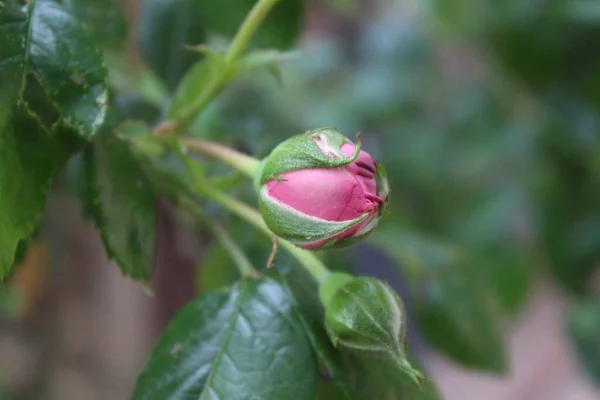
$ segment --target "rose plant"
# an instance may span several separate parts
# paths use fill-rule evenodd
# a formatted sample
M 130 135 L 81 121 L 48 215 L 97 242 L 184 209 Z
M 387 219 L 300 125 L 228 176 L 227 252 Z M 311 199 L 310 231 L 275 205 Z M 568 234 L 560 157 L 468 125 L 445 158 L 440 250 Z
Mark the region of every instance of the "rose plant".
M 123 31 L 117 6 L 110 4 L 109 20 L 102 24 L 87 7 L 102 7 L 94 3 L 7 0 L 0 3 L 0 155 L 0 206 L 17 214 L 13 217 L 3 212 L 0 223 L 0 277 L 7 277 L 42 211 L 47 187 L 66 163 L 85 177 L 76 188 L 86 214 L 97 226 L 108 253 L 126 275 L 146 283 L 152 272 L 156 236 L 154 210 L 157 196 L 166 197 L 208 229 L 230 255 L 242 278 L 237 282 L 199 296 L 180 311 L 163 332 L 138 379 L 132 398 L 157 400 L 198 398 L 245 399 L 314 399 L 328 381 L 343 398 L 379 398 L 378 391 L 416 399 L 433 392 L 420 373 L 408 360 L 405 345 L 405 317 L 401 299 L 383 281 L 331 273 L 316 251 L 350 246 L 370 234 L 384 213 L 389 191 L 383 166 L 333 127 L 291 134 L 260 161 L 217 142 L 188 137 L 198 117 L 228 84 L 254 68 L 275 68 L 294 54 L 277 50 L 247 50 L 259 27 L 280 24 L 282 20 L 266 18 L 278 0 L 260 0 L 251 6 L 226 49 L 200 43 L 186 43 L 186 39 L 201 40 L 198 28 L 175 44 L 184 63 L 173 67 L 166 65 L 173 60 L 152 56 L 163 44 L 157 37 L 141 46 L 149 68 L 139 75 L 120 64 L 118 43 Z M 256 265 L 207 207 L 206 202 L 216 203 L 264 233 L 265 245 L 273 236 L 296 261 L 296 268 L 310 276 L 311 290 L 322 299 L 317 314 L 305 307 L 297 292 L 297 283 L 278 268 L 266 269 L 267 259 Z M 255 182 L 257 209 L 229 192 L 208 169 L 212 161 L 226 163 Z M 151 0 L 145 6 L 140 27 L 151 36 L 159 21 L 178 11 L 181 3 L 201 16 L 203 5 L 187 0 L 179 3 Z M 369 376 L 358 377 L 352 370 L 375 359 L 383 360 L 396 382 L 365 394 Z M 132 118 L 138 106 L 160 109 L 153 120 Z M 261 39 L 270 45 L 281 46 L 274 35 Z M 124 90 L 139 95 L 132 105 Z M 194 25 L 195 15 L 177 14 Z M 287 0 L 289 7 L 301 7 L 301 1 Z
M 0 322 L 19 307 L 19 273 L 40 250 L 40 242 L 56 243 L 48 222 L 40 224 L 50 189 L 77 198 L 83 216 L 96 227 L 107 254 L 127 279 L 136 280 L 144 293 L 181 290 L 164 277 L 159 255 L 164 250 L 163 211 L 198 237 L 198 268 L 184 274 L 169 265 L 168 272 L 197 290 L 162 330 L 132 386 L 132 399 L 433 400 L 442 398 L 417 362 L 423 342 L 461 366 L 491 373 L 504 373 L 508 367 L 504 331 L 526 300 L 540 265 L 575 299 L 565 320 L 575 351 L 592 378 L 598 379 L 599 306 L 594 278 L 600 252 L 597 128 L 598 93 L 593 42 L 595 18 L 566 0 L 555 0 L 527 6 L 528 1 L 480 1 L 477 7 L 461 7 L 450 1 L 412 2 L 328 2 L 344 26 L 302 47 L 307 53 L 294 51 L 304 16 L 324 11 L 320 3 L 297 0 L 126 0 L 0 0 L 0 280 Z M 26 397 L 42 398 L 37 383 L 26 390 Z M 135 14 L 133 25 L 127 21 L 122 5 Z M 0 397 L 13 394 L 11 386 L 0 388 Z M 368 132 L 353 140 L 356 131 Z

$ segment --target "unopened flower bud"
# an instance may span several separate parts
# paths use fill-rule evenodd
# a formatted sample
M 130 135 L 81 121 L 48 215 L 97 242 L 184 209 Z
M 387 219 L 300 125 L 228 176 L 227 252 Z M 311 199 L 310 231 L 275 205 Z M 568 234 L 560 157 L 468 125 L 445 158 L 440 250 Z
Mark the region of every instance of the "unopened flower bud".
M 366 357 L 389 361 L 396 368 L 405 373 L 413 380 L 420 385 L 424 377 L 408 360 L 405 347 L 406 343 L 406 323 L 404 307 L 402 302 L 394 290 L 385 283 L 375 278 L 361 277 L 349 279 L 343 276 L 331 274 L 330 278 L 333 282 L 322 282 L 321 299 L 325 307 L 325 324 L 332 343 L 339 348 Z
M 346 247 L 355 243 L 370 232 L 377 224 L 387 201 L 388 189 L 382 166 L 373 160 L 371 156 L 336 130 L 326 128 L 295 136 L 281 143 L 264 161 L 260 181 L 259 207 L 266 224 L 273 233 L 306 249 L 320 249 L 334 247 Z

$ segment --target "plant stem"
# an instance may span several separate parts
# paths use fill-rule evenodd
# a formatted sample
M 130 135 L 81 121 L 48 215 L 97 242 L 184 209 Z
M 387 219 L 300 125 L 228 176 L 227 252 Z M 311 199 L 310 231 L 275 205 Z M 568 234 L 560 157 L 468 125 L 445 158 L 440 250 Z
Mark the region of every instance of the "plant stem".
M 246 48 L 255 32 L 270 10 L 279 0 L 259 0 L 252 9 L 237 32 L 226 54 L 225 59 L 229 65 L 233 64 L 243 52 Z
M 216 73 L 213 77 L 204 87 L 198 96 L 194 98 L 190 105 L 183 109 L 178 115 L 173 115 L 176 120 L 174 126 L 176 127 L 174 131 L 175 134 L 180 134 L 186 131 L 200 113 L 221 91 L 227 82 L 226 71 Z
M 235 241 L 219 223 L 218 224 L 213 218 L 211 221 L 211 229 L 217 238 L 228 252 L 230 256 L 236 264 L 241 275 L 247 277 L 258 278 L 260 275 L 243 251 Z
M 225 64 L 213 73 L 210 80 L 206 84 L 204 88 L 191 104 L 187 107 L 178 115 L 174 116 L 177 121 L 173 133 L 180 134 L 187 130 L 197 116 L 221 91 L 226 84 L 237 74 L 236 63 L 248 46 L 252 37 L 266 16 L 272 8 L 279 0 L 258 0 L 243 22 L 232 41 L 224 57 Z
M 207 221 L 207 225 L 212 232 L 226 250 L 236 266 L 240 274 L 244 277 L 258 278 L 260 274 L 254 267 L 244 252 L 235 241 L 227 232 L 219 222 L 205 213 L 196 212 L 197 206 L 187 208 L 190 210 L 198 217 Z
M 205 182 L 201 182 L 196 189 L 207 198 L 211 199 L 248 222 L 271 237 L 272 233 L 265 224 L 259 212 L 253 208 L 217 189 L 208 186 Z M 282 239 L 278 239 L 281 246 L 291 253 L 306 269 L 318 282 L 322 282 L 330 273 L 326 266 L 316 257 L 308 251 L 297 247 L 290 242 Z
M 216 159 L 227 164 L 246 175 L 253 178 L 258 171 L 260 166 L 260 161 L 257 159 L 248 155 L 241 153 L 229 147 L 208 141 L 196 139 L 180 139 L 179 141 L 181 145 L 190 150 Z

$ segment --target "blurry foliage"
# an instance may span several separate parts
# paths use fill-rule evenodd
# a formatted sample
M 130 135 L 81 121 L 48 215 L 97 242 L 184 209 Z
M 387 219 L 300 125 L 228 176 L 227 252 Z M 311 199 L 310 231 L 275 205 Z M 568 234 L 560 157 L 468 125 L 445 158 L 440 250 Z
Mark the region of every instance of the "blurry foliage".
M 577 300 L 567 323 L 574 347 L 591 376 L 598 380 L 598 308 L 590 281 L 600 262 L 600 143 L 598 139 L 600 97 L 599 48 L 600 8 L 593 0 L 518 0 L 467 2 L 436 0 L 397 7 L 388 3 L 368 17 L 358 2 L 344 2 L 344 14 L 358 17 L 352 35 L 331 35 L 307 42 L 301 58 L 280 67 L 283 86 L 267 71 L 252 71 L 230 86 L 196 118 L 189 134 L 215 140 L 262 158 L 282 139 L 319 126 L 335 126 L 349 137 L 360 131 L 364 147 L 386 166 L 392 190 L 390 212 L 370 239 L 375 247 L 391 256 L 410 285 L 410 302 L 421 332 L 430 344 L 455 361 L 472 368 L 502 373 L 507 366 L 502 331 L 525 302 L 535 276 L 546 268 Z M 151 273 L 154 237 L 154 186 L 177 202 L 176 193 L 193 197 L 185 168 L 166 156 L 151 184 L 147 181 L 148 169 L 137 152 L 163 157 L 149 140 L 141 152 L 111 134 L 129 135 L 151 131 L 144 123 L 118 125 L 131 119 L 154 124 L 167 113 L 180 80 L 206 56 L 185 46 L 229 40 L 255 1 L 237 0 L 224 4 L 215 0 L 148 0 L 141 11 L 139 33 L 144 64 L 134 75 L 127 68 L 122 10 L 116 0 L 54 1 L 37 0 L 41 7 L 56 9 L 73 33 L 82 31 L 70 13 L 87 25 L 83 43 L 48 26 L 60 42 L 93 64 L 99 52 L 87 42 L 94 38 L 108 61 L 113 106 L 102 131 L 85 119 L 79 133 L 97 138 L 69 164 L 72 181 L 88 215 L 97 222 L 107 248 L 126 274 L 146 280 Z M 323 309 L 317 297 L 316 283 L 285 254 L 277 254 L 277 277 L 256 283 L 238 282 L 226 250 L 214 244 L 197 271 L 201 296 L 181 312 L 169 329 L 177 335 L 161 339 L 136 392 L 137 398 L 149 398 L 155 393 L 175 393 L 186 378 L 177 371 L 192 375 L 180 353 L 199 332 L 222 345 L 223 333 L 248 322 L 237 307 L 247 307 L 257 325 L 266 323 L 250 302 L 265 303 L 284 331 L 272 333 L 280 343 L 293 339 L 296 351 L 303 356 L 295 371 L 276 371 L 292 382 L 294 373 L 311 382 L 312 355 L 300 325 L 304 326 L 320 364 L 318 398 L 360 399 L 364 391 L 382 398 L 437 399 L 434 387 L 418 391 L 390 373 L 390 366 L 344 355 L 323 340 Z M 55 86 L 71 85 L 77 100 L 91 108 L 89 89 L 105 86 L 103 67 L 76 88 L 79 79 L 50 74 L 31 79 L 26 100 L 17 83 L 38 66 L 27 64 L 29 49 L 0 35 L 0 62 L 16 53 L 0 75 L 0 128 L 10 133 L 1 139 L 25 154 L 24 148 L 38 149 L 19 167 L 36 171 L 35 177 L 0 169 L 0 184 L 16 184 L 20 174 L 43 187 L 20 202 L 0 193 L 0 203 L 15 207 L 31 203 L 22 216 L 28 227 L 16 229 L 7 246 L 12 251 L 28 233 L 44 202 L 45 187 L 54 172 L 74 150 L 73 143 L 42 166 L 37 153 L 63 143 L 61 125 L 40 124 L 69 113 L 80 116 L 72 98 L 52 98 L 54 109 L 34 92 L 56 97 Z M 282 0 L 268 17 L 252 43 L 255 47 L 289 49 L 298 39 L 305 6 L 300 0 Z M 255 265 L 263 270 L 270 242 L 234 218 L 222 218 L 219 209 L 206 203 L 206 212 L 218 216 Z M 219 366 L 232 368 L 215 349 L 199 348 L 185 357 L 205 356 L 203 371 L 186 391 L 209 393 Z M 199 170 L 233 193 L 254 204 L 256 198 L 249 184 L 243 184 L 220 168 L 201 164 Z M 0 17 L 0 33 L 28 30 L 30 16 L 12 2 Z M 322 256 L 333 271 L 354 268 L 348 252 Z M 14 299 L 9 288 L 0 287 L 0 314 L 11 309 Z M 36 60 L 51 68 L 65 64 L 64 59 L 43 59 L 38 52 Z M 29 141 L 15 135 L 15 127 L 31 128 Z M 215 308 L 200 315 L 193 310 L 206 302 Z M 0 265 L 2 275 L 9 271 L 13 254 Z M 239 335 L 229 345 L 245 348 L 245 338 Z M 161 368 L 163 358 L 176 372 Z M 271 352 L 259 355 L 267 365 Z M 240 374 L 249 387 L 256 383 Z
M 568 323 L 568 331 L 573 342 L 573 345 L 582 365 L 591 379 L 600 384 L 600 299 L 577 302 L 573 307 L 569 316 Z
M 447 312 L 436 313 L 438 320 L 419 318 L 425 334 L 441 351 L 472 367 L 501 370 L 504 363 L 500 344 L 507 316 L 518 312 L 540 267 L 549 269 L 563 286 L 580 295 L 588 294 L 587 282 L 600 261 L 600 240 L 597 117 L 593 86 L 573 81 L 567 62 L 593 75 L 596 56 L 589 38 L 596 21 L 582 18 L 568 2 L 483 2 L 475 8 L 441 0 L 432 3 L 431 14 L 387 12 L 361 23 L 358 39 L 348 44 L 343 37 L 326 37 L 307 44 L 302 61 L 284 65 L 284 90 L 264 90 L 276 84 L 267 74 L 252 76 L 221 96 L 209 113 L 198 118 L 195 134 L 233 143 L 258 155 L 264 155 L 281 139 L 315 126 L 332 125 L 349 135 L 360 131 L 366 148 L 386 165 L 392 188 L 390 212 L 381 224 L 402 229 L 404 237 L 387 236 L 386 247 L 404 255 L 399 264 L 405 271 L 416 262 Z M 454 268 L 440 270 L 435 258 L 440 244 L 461 254 Z M 452 280 L 472 280 L 467 289 L 451 290 Z M 585 66 L 572 57 L 578 47 L 590 65 Z M 465 319 L 492 319 L 487 323 L 464 324 Z M 381 242 L 384 228 L 373 240 Z M 433 239 L 422 243 L 422 235 Z M 458 330 L 448 328 L 456 322 Z

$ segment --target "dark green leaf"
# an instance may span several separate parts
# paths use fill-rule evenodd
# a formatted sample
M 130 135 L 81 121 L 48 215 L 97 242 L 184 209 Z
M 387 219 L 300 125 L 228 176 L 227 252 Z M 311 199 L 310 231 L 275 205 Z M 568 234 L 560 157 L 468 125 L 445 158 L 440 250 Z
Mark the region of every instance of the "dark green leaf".
M 4 127 L 9 121 L 23 84 L 25 63 L 26 63 L 27 39 L 29 28 L 29 16 L 15 0 L 4 1 L 2 7 L 0 7 L 0 132 L 2 132 Z
M 72 194 L 77 197 L 80 201 L 81 210 L 82 214 L 85 218 L 92 219 L 94 214 L 94 205 L 95 201 L 94 197 L 94 192 L 91 186 L 92 182 L 88 181 L 88 175 L 86 171 L 86 158 L 92 158 L 93 147 L 89 147 L 70 158 L 66 166 L 68 186 Z
M 61 0 L 67 10 L 84 24 L 91 30 L 95 41 L 103 47 L 112 48 L 121 48 L 126 37 L 128 28 L 123 9 L 124 4 L 116 0 Z
M 30 235 L 44 207 L 46 191 L 55 174 L 75 148 L 72 142 L 65 140 L 64 129 L 74 130 L 79 137 L 88 138 L 94 134 L 104 120 L 106 88 L 104 80 L 106 76 L 100 57 L 85 35 L 80 26 L 57 4 L 41 0 L 25 7 L 14 1 L 5 1 L 0 8 L 0 158 L 0 208 L 4 211 L 0 221 L 0 277 L 6 276 L 12 266 L 15 250 L 19 242 Z M 48 116 L 37 112 L 57 107 L 60 119 L 52 133 L 40 125 Z M 20 99 L 27 70 L 31 70 L 37 79 L 28 79 L 27 88 L 38 90 L 34 92 L 24 90 L 26 103 Z M 25 104 L 36 114 L 37 118 L 25 109 Z M 31 98 L 32 93 L 42 95 Z
M 484 283 L 494 290 L 500 306 L 508 313 L 513 315 L 517 313 L 525 303 L 531 287 L 535 265 L 535 261 L 533 257 L 527 257 L 519 253 L 514 249 L 499 246 L 487 248 L 483 246 L 481 248 L 481 255 L 474 258 L 471 262 L 471 268 L 478 269 Z
M 600 385 L 600 299 L 577 302 L 571 310 L 568 321 L 568 331 L 580 363 L 590 377 L 596 384 Z
M 58 127 L 74 131 L 76 135 L 84 139 L 90 139 L 100 128 L 106 117 L 108 97 L 107 90 L 107 74 L 100 51 L 94 45 L 89 35 L 74 18 L 58 4 L 51 1 L 42 0 L 32 3 L 31 24 L 28 39 L 29 68 L 40 82 L 48 97 L 59 113 Z
M 494 296 L 486 286 L 480 275 L 457 249 L 440 243 L 413 232 L 386 228 L 374 232 L 373 242 L 397 260 L 401 268 L 405 269 L 410 280 L 412 303 L 419 326 L 423 334 L 432 345 L 449 357 L 465 366 L 497 372 L 503 372 L 506 367 L 506 362 L 502 331 L 503 312 Z
M 59 168 L 66 162 L 68 155 L 67 149 L 59 139 L 53 136 L 38 123 L 37 119 L 33 117 L 22 107 L 17 107 L 13 112 L 11 120 L 5 125 L 0 133 L 0 207 L 3 211 L 0 215 L 0 278 L 5 277 L 11 269 L 16 249 L 21 240 L 28 237 L 34 231 L 36 223 L 44 209 L 46 193 L 49 186 Z
M 588 168 L 579 151 L 569 154 L 558 148 L 552 148 L 547 150 L 547 156 L 552 163 L 552 176 L 540 192 L 540 235 L 550 258 L 549 267 L 560 284 L 571 291 L 580 294 L 586 292 L 589 280 L 596 268 L 600 255 L 600 194 L 597 178 Z
M 198 268 L 197 278 L 199 291 L 203 293 L 219 289 L 231 284 L 237 277 L 237 269 L 235 268 L 230 256 L 221 244 L 213 243 L 202 256 L 201 264 Z
M 185 45 L 197 45 L 205 42 L 204 18 L 212 19 L 215 15 L 205 15 L 201 6 L 204 1 L 198 0 L 150 0 L 144 3 L 140 23 L 140 36 L 143 55 L 151 69 L 165 81 L 170 90 L 175 90 L 180 80 L 189 68 L 200 59 L 199 54 L 186 49 Z M 224 4 L 223 8 L 229 8 Z
M 352 399 L 352 383 L 344 365 L 344 362 L 340 353 L 333 346 L 321 322 L 314 316 L 310 314 L 310 310 L 303 309 L 300 313 L 304 325 L 314 350 L 315 350 L 323 375 L 337 387 L 345 396 L 344 398 Z
M 134 121 L 126 121 L 119 126 L 120 137 L 127 141 L 132 151 L 138 158 L 152 183 L 160 189 L 161 193 L 169 197 L 176 202 L 184 198 L 190 200 L 198 197 L 194 186 L 198 183 L 191 177 L 204 176 L 206 166 L 189 158 L 183 157 L 181 153 L 172 150 L 182 151 L 175 146 L 175 142 L 165 141 L 163 137 L 152 135 L 148 126 L 142 123 Z
M 462 246 L 472 253 L 469 260 L 473 267 L 479 271 L 485 280 L 495 291 L 501 305 L 509 314 L 516 314 L 525 301 L 532 283 L 534 272 L 537 267 L 535 257 L 534 241 L 527 233 L 526 227 L 533 225 L 533 221 L 528 221 L 527 207 L 522 191 L 506 189 L 495 193 L 484 201 L 479 207 L 474 207 L 468 218 L 461 223 L 457 235 Z
M 299 59 L 302 55 L 302 53 L 298 51 L 280 51 L 270 49 L 272 50 L 256 50 L 245 55 L 241 61 L 241 68 L 244 70 L 249 70 L 257 68 L 273 66 L 286 61 L 295 60 Z
M 154 263 L 156 231 L 155 220 L 155 194 L 138 159 L 127 142 L 123 140 L 107 127 L 98 137 L 93 146 L 86 154 L 85 162 L 86 174 L 91 193 L 87 193 L 82 200 L 94 202 L 84 206 L 93 209 L 93 218 L 101 234 L 107 252 L 117 263 L 125 275 L 138 279 L 149 279 Z
M 469 271 L 454 269 L 437 273 L 434 277 L 426 278 L 415 291 L 413 301 L 415 313 L 420 329 L 429 342 L 439 350 L 454 360 L 466 366 L 494 372 L 504 372 L 506 368 L 505 346 L 502 339 L 502 329 L 498 319 L 501 314 L 499 307 L 484 285 L 469 278 Z
M 262 399 L 287 399 L 293 394 L 295 400 L 314 400 L 316 380 L 315 362 L 310 343 L 296 309 L 295 304 L 280 284 L 273 280 L 265 278 L 260 280 L 243 280 L 228 290 L 207 293 L 195 300 L 180 311 L 161 336 L 148 363 L 138 380 L 133 399 L 225 399 L 229 400 Z
M 338 386 L 331 382 L 320 380 L 319 384 L 317 389 L 316 400 L 347 400 L 353 398 L 347 396 L 342 389 Z
M 388 400 L 440 400 L 441 398 L 432 382 L 426 380 L 422 382 L 421 387 L 417 386 L 406 374 L 399 372 L 396 365 L 388 359 L 382 359 L 365 357 L 361 357 L 344 353 L 343 356 L 345 364 L 350 372 L 350 378 L 354 383 L 354 399 L 367 400 L 375 399 Z

